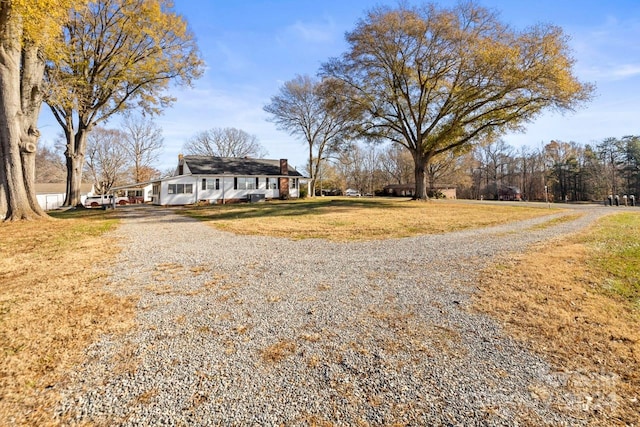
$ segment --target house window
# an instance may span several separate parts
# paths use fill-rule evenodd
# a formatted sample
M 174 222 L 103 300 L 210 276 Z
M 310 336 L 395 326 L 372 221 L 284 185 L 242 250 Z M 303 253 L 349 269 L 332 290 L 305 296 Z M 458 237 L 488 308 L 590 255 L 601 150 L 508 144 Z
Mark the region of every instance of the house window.
M 245 189 L 249 190 L 257 188 L 256 184 L 258 179 L 257 178 L 249 177 L 238 177 L 234 179 L 235 183 L 235 189 L 245 190 Z
M 277 178 L 275 179 L 266 178 L 266 188 L 269 189 L 278 189 L 278 180 Z
M 152 189 L 152 194 L 157 195 L 160 193 L 160 184 L 153 184 Z
M 297 179 L 290 179 L 290 184 L 292 189 L 295 189 L 297 185 Z
M 192 194 L 193 192 L 193 184 L 168 184 L 168 194 Z
M 202 190 L 219 190 L 219 179 L 202 179 Z

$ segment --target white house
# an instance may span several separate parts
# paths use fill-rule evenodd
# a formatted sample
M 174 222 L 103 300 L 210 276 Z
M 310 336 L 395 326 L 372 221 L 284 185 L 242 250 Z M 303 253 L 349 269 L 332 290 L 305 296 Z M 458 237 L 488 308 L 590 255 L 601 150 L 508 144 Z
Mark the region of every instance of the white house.
M 225 203 L 241 201 L 258 201 L 277 198 L 296 198 L 300 196 L 299 189 L 301 174 L 289 166 L 286 158 L 278 160 L 245 158 L 230 158 L 207 156 L 180 156 L 177 168 L 173 176 L 152 181 L 152 202 L 157 205 L 185 205 L 204 201 L 208 203 Z

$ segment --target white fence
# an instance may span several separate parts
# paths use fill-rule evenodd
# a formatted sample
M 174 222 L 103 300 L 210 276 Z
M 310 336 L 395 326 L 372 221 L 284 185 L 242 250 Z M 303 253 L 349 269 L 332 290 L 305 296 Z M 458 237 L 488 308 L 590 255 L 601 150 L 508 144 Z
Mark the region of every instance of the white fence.
M 56 194 L 41 194 L 37 195 L 37 200 L 42 209 L 47 210 L 52 210 L 60 208 L 64 202 L 66 193 L 60 193 Z M 81 196 L 81 203 L 83 203 L 87 196 Z

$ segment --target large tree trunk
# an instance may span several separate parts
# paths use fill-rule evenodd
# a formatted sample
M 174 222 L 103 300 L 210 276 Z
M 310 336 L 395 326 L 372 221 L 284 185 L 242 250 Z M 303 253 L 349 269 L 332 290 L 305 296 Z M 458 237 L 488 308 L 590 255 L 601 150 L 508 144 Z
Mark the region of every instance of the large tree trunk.
M 426 178 L 426 170 L 428 163 L 428 158 L 420 153 L 412 152 L 413 157 L 414 161 L 415 183 L 415 193 L 413 199 L 416 200 L 429 200 L 427 191 Z
M 43 95 L 40 87 L 43 80 L 45 65 L 38 47 L 23 48 L 23 55 L 21 100 L 23 113 L 22 134 L 21 138 L 22 144 L 21 156 L 25 187 L 31 208 L 40 216 L 46 215 L 37 200 L 35 188 L 35 163 L 37 147 L 40 133 L 37 127 L 37 123 L 43 101 Z
M 82 174 L 84 166 L 87 138 L 89 130 L 83 127 L 81 121 L 80 128 L 75 133 L 72 126 L 64 131 L 67 136 L 67 141 L 65 154 L 67 173 L 67 191 L 64 206 L 76 206 L 81 204 L 81 194 Z
M 43 77 L 44 64 L 37 54 L 37 49 L 33 47 L 23 50 L 21 43 L 22 26 L 19 19 L 11 16 L 11 4 L 3 1 L 0 5 L 0 24 L 3 28 L 0 37 L 0 173 L 0 220 L 11 220 L 34 219 L 47 216 L 37 202 L 34 185 L 35 175 L 35 155 L 39 133 L 36 128 L 37 119 L 42 99 L 40 88 Z
M 428 200 L 429 198 L 427 193 L 426 176 L 424 166 L 420 167 L 416 164 L 415 175 L 415 181 L 416 179 L 415 187 L 415 191 L 414 200 Z

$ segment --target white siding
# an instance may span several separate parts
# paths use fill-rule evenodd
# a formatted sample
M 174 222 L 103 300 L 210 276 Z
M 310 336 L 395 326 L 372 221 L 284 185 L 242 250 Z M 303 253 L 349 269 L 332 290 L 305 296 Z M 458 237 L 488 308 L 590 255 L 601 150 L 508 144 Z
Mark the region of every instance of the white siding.
M 233 193 L 233 186 L 234 182 L 232 177 L 212 176 L 198 177 L 197 200 L 205 200 L 215 204 L 218 200 L 222 200 L 232 198 L 231 194 Z M 215 179 L 219 180 L 219 189 L 210 189 L 202 190 L 202 179 L 212 179 L 215 183 Z
M 153 203 L 158 205 L 180 205 L 191 204 L 201 201 L 206 201 L 210 203 L 220 203 L 227 200 L 236 199 L 247 199 L 249 194 L 264 194 L 267 199 L 274 199 L 280 197 L 280 191 L 277 189 L 268 189 L 266 183 L 266 177 L 258 177 L 258 188 L 250 189 L 234 189 L 234 176 L 198 176 L 182 175 L 172 177 L 159 181 L 160 185 L 160 196 L 154 195 L 153 199 Z M 168 190 L 170 184 L 192 184 L 192 193 L 173 194 L 169 194 Z M 299 197 L 299 188 L 291 188 L 290 182 L 289 192 L 291 197 L 295 198 Z M 203 180 L 212 180 L 213 188 L 207 188 L 203 189 Z M 269 183 L 278 182 L 278 177 L 269 177 Z M 219 189 L 215 188 L 215 179 L 219 179 Z M 290 178 L 291 181 L 298 178 Z
M 192 204 L 197 201 L 197 188 L 196 190 L 197 182 L 193 176 L 185 176 L 183 175 L 169 178 L 161 182 L 160 191 L 160 196 L 159 200 L 154 199 L 154 204 L 169 205 L 179 205 Z M 192 184 L 192 192 L 190 193 L 169 194 L 169 184 Z
M 300 183 L 298 178 L 290 178 L 289 181 L 289 196 L 292 198 L 298 198 L 299 196 L 299 187 Z M 293 188 L 293 183 L 295 180 L 295 188 Z

